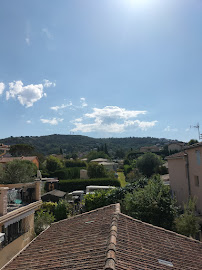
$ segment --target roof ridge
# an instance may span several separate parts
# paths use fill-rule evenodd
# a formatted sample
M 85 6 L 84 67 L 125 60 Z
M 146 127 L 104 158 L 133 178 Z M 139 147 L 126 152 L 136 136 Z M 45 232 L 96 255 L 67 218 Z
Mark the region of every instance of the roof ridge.
M 187 240 L 192 241 L 197 243 L 202 244 L 202 242 L 192 238 L 186 236 L 170 230 L 160 227 L 159 227 L 155 225 L 153 225 L 149 223 L 139 220 L 127 215 L 120 212 L 120 216 L 121 215 L 129 219 L 131 219 L 137 222 L 142 223 L 150 227 L 156 228 L 160 230 L 165 231 L 167 233 L 173 234 L 186 239 Z
M 115 211 L 113 215 L 111 224 L 109 236 L 107 248 L 105 265 L 104 270 L 115 270 L 116 256 L 116 242 L 117 236 L 118 220 L 120 212 L 120 205 L 118 202 L 115 206 Z

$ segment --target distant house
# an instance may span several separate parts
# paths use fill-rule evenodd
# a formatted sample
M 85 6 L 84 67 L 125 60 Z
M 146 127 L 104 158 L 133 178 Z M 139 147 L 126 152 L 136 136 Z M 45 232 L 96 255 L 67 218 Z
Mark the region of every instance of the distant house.
M 185 144 L 183 143 L 177 142 L 173 142 L 169 144 L 168 147 L 168 152 L 171 153 L 177 151 L 182 151 L 184 148 Z
M 31 241 L 34 237 L 34 214 L 36 210 L 40 208 L 41 202 L 40 192 L 41 190 L 40 185 L 40 181 L 36 181 L 38 182 L 16 184 L 0 185 L 0 269 L 4 265 L 9 261 Z
M 118 166 L 118 163 L 112 162 L 100 162 L 97 164 L 104 166 L 104 168 L 108 171 L 116 171 Z
M 41 197 L 42 201 L 46 202 L 50 201 L 54 202 L 58 202 L 61 199 L 65 199 L 66 192 L 65 192 L 58 190 L 54 189 L 56 190 L 53 190 L 42 195 Z
M 89 179 L 88 174 L 86 169 L 81 169 L 80 172 L 80 179 Z
M 107 159 L 102 158 L 99 158 L 92 160 L 89 162 L 94 162 L 98 163 L 103 162 L 109 162 L 109 160 Z
M 184 151 L 171 155 L 167 157 L 168 163 L 169 173 L 170 185 L 172 190 L 176 196 L 179 204 L 183 206 L 183 204 L 187 202 L 189 197 L 196 197 L 197 199 L 196 205 L 198 213 L 202 214 L 202 143 L 197 143 L 192 145 L 185 148 Z
M 39 167 L 39 161 L 37 156 L 26 156 L 28 157 L 23 156 L 21 157 L 0 157 L 0 164 L 2 164 L 4 166 L 9 162 L 16 160 L 27 160 L 33 163 L 37 166 L 38 169 Z
M 192 239 L 164 229 L 139 221 L 121 213 L 119 203 L 101 208 L 60 221 L 52 224 L 48 229 L 43 232 L 1 270 L 6 270 L 41 269 L 39 270 L 56 269 L 60 270 L 67 269 L 82 270 L 86 269 L 91 270 L 130 270 L 146 269 L 167 270 L 171 269 L 180 270 L 202 270 L 202 243 Z

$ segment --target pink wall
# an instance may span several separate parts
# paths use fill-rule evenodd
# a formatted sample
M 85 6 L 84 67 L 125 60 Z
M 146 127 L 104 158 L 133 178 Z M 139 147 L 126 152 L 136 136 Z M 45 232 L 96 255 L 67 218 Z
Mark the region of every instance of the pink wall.
M 183 206 L 183 203 L 186 203 L 189 197 L 188 184 L 188 177 L 186 167 L 186 157 L 177 158 L 173 157 L 170 160 L 168 157 L 168 162 L 170 182 L 171 188 L 175 195 L 179 204 Z M 190 148 L 184 151 L 188 154 L 189 170 L 190 187 L 191 197 L 197 197 L 196 207 L 198 211 L 202 214 L 202 144 L 201 146 Z M 196 175 L 199 179 L 199 187 L 196 183 Z

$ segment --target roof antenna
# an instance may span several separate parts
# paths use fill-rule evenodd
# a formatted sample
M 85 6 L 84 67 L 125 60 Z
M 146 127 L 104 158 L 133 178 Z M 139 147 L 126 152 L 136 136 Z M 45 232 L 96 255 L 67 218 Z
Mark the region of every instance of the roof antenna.
M 202 138 L 202 134 L 200 132 L 200 127 L 198 122 L 197 125 L 194 126 L 190 126 L 190 128 L 194 128 L 198 129 L 198 133 L 199 139 L 200 141 Z

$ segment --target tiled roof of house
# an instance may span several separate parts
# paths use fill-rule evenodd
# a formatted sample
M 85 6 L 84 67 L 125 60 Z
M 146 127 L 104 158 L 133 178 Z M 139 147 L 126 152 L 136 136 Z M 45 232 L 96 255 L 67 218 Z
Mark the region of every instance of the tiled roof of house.
M 62 192 L 64 191 L 54 189 L 54 190 L 48 192 L 42 195 L 42 197 L 43 199 L 43 196 L 50 195 L 58 197 L 62 197 L 61 198 L 65 196 L 66 194 L 66 192 Z
M 198 142 L 200 143 L 196 143 L 191 145 L 188 145 L 184 148 L 187 149 L 198 147 L 201 147 L 202 146 L 202 142 Z
M 185 156 L 186 155 L 187 155 L 185 151 L 193 148 L 202 147 L 202 142 L 198 143 L 195 143 L 195 144 L 184 147 L 184 151 L 179 152 L 168 156 L 167 155 L 166 159 L 170 159 L 181 158 Z
M 105 207 L 64 220 L 53 224 L 36 238 L 19 254 L 9 263 L 2 269 L 7 270 L 37 269 L 44 270 L 60 270 L 64 269 L 83 270 L 137 270 L 141 269 L 154 270 L 168 270 L 172 269 L 181 270 L 202 270 L 202 243 L 167 230 L 150 225 L 127 216 L 121 213 L 118 204 Z
M 187 155 L 183 150 L 182 152 L 179 152 L 168 156 L 164 159 L 168 159 L 166 160 L 171 159 L 182 158 Z
M 38 159 L 38 157 L 36 156 L 25 156 L 27 157 L 23 156 L 21 157 L 1 157 L 0 159 L 0 163 L 5 163 L 15 160 L 25 160 L 32 161 L 36 159 Z

